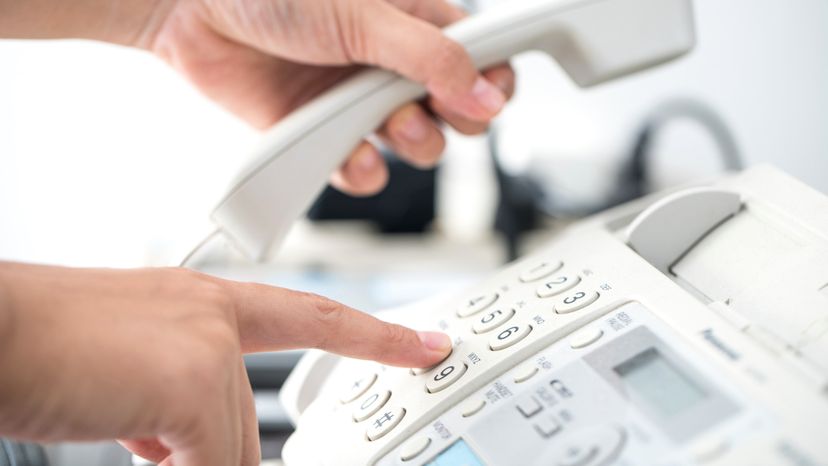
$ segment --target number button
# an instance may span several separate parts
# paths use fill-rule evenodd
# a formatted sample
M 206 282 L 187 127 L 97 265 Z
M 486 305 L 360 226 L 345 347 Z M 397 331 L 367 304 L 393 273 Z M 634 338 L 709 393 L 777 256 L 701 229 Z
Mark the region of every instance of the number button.
M 454 360 L 440 366 L 428 374 L 429 379 L 426 383 L 426 388 L 429 393 L 435 393 L 445 389 L 460 379 L 467 369 L 467 365 L 463 362 L 458 360 Z
M 356 399 L 367 391 L 377 379 L 377 374 L 371 374 L 354 382 L 346 391 L 343 395 L 340 400 L 343 403 L 348 403 Z
M 400 423 L 406 412 L 404 408 L 399 407 L 393 408 L 381 410 L 380 414 L 371 419 L 370 424 L 366 431 L 366 435 L 369 441 L 374 441 L 384 436 Z
M 522 340 L 532 331 L 532 327 L 527 324 L 518 324 L 499 329 L 498 333 L 492 337 L 489 344 L 491 351 L 497 351 L 502 350 L 511 346 Z
M 574 287 L 581 281 L 580 277 L 576 275 L 559 275 L 547 281 L 538 287 L 536 291 L 537 296 L 541 298 L 545 298 L 557 295 Z
M 536 265 L 531 268 L 524 271 L 519 277 L 519 281 L 526 283 L 535 281 L 545 277 L 557 271 L 563 266 L 562 262 L 555 260 L 547 261 Z
M 487 294 L 479 295 L 468 300 L 461 308 L 457 310 L 457 315 L 462 318 L 470 316 L 482 311 L 492 305 L 499 297 L 497 293 L 491 293 Z
M 364 420 L 376 413 L 379 409 L 383 407 L 391 396 L 391 392 L 387 390 L 380 390 L 372 393 L 360 400 L 353 412 L 353 417 L 356 422 L 359 422 Z
M 515 315 L 515 310 L 510 308 L 506 310 L 497 309 L 486 314 L 473 324 L 472 329 L 474 333 L 479 334 L 488 332 L 502 325 Z
M 558 314 L 564 314 L 573 312 L 581 309 L 591 304 L 597 300 L 599 296 L 598 292 L 581 290 L 570 294 L 557 303 L 554 308 Z

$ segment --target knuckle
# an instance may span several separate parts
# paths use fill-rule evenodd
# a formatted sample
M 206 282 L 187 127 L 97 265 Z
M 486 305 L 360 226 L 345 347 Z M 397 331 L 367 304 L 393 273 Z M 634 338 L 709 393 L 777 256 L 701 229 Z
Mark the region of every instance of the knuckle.
M 441 35 L 441 39 L 437 43 L 437 45 L 432 62 L 432 71 L 436 73 L 450 73 L 457 68 L 458 64 L 466 63 L 467 59 L 467 55 L 465 50 L 460 44 Z

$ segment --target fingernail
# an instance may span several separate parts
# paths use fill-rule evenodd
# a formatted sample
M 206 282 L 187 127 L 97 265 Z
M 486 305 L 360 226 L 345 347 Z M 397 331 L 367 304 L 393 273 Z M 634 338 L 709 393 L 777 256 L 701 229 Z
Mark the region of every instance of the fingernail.
M 446 352 L 451 349 L 452 345 L 451 339 L 446 334 L 438 332 L 417 332 L 420 340 L 427 349 L 434 351 Z
M 416 116 L 411 116 L 403 122 L 400 130 L 405 139 L 414 142 L 420 142 L 426 139 L 428 129 L 422 121 Z
M 505 103 L 505 97 L 502 91 L 496 86 L 481 76 L 477 78 L 477 79 L 471 91 L 472 95 L 483 108 L 492 113 L 497 113 L 502 109 Z

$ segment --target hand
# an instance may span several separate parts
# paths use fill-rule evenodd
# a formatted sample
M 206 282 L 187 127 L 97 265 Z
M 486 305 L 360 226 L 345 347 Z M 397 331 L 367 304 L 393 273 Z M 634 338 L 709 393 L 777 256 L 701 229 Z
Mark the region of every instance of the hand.
M 514 90 L 514 75 L 507 65 L 479 74 L 464 49 L 444 36 L 439 28 L 463 18 L 463 12 L 442 0 L 176 0 L 162 5 L 135 44 L 153 51 L 190 79 L 205 94 L 257 127 L 266 128 L 332 85 L 359 70 L 361 64 L 375 65 L 395 71 L 426 86 L 431 96 L 422 103 L 410 103 L 397 110 L 378 131 L 380 138 L 407 161 L 419 167 L 433 166 L 442 153 L 445 143 L 434 113 L 464 134 L 481 133 Z M 376 149 L 364 141 L 331 180 L 334 185 L 353 194 L 372 194 L 381 189 L 387 181 L 387 167 Z
M 165 466 L 259 466 L 259 440 L 252 396 L 241 355 L 248 352 L 314 347 L 353 357 L 372 359 L 391 365 L 422 367 L 433 365 L 446 356 L 451 344 L 446 334 L 420 333 L 387 323 L 322 297 L 268 286 L 227 281 L 182 269 L 109 270 L 77 269 L 0 263 L 0 435 L 36 441 L 122 439 L 126 448 Z

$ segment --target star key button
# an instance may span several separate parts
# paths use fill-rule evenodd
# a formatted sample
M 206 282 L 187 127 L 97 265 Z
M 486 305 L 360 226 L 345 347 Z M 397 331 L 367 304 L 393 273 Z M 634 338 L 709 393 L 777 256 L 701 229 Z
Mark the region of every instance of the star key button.
M 377 374 L 371 374 L 355 381 L 345 390 L 340 399 L 343 404 L 351 402 L 361 396 L 373 385 L 377 378 Z

